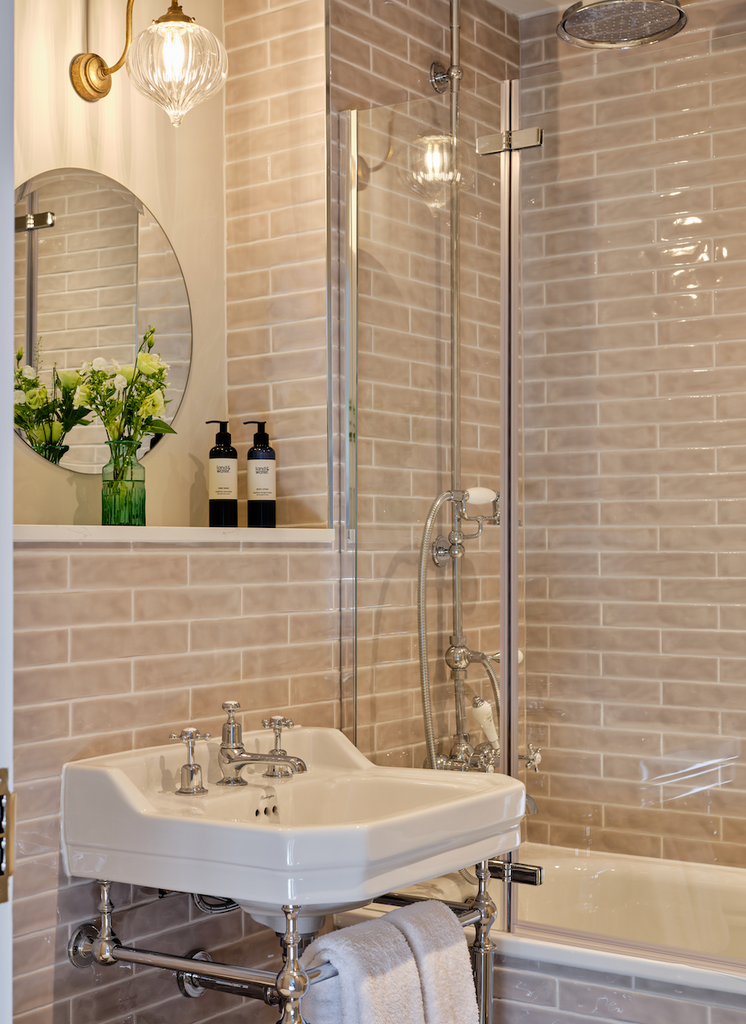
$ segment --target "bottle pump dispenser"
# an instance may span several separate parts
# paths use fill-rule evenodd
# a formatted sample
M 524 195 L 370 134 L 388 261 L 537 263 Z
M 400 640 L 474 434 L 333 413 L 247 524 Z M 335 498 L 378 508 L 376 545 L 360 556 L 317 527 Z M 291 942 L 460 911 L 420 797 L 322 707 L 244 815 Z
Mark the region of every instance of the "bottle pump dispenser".
M 238 496 L 237 481 L 238 457 L 236 449 L 231 445 L 231 435 L 228 431 L 228 422 L 212 420 L 206 424 L 216 423 L 220 428 L 216 435 L 215 445 L 209 452 L 209 478 L 208 482 L 209 502 L 209 527 L 238 527 Z
M 248 519 L 248 527 L 276 527 L 276 455 L 274 449 L 269 446 L 269 437 L 265 429 L 266 421 L 244 421 L 245 425 L 254 424 L 258 427 L 254 435 L 254 442 L 247 455 Z

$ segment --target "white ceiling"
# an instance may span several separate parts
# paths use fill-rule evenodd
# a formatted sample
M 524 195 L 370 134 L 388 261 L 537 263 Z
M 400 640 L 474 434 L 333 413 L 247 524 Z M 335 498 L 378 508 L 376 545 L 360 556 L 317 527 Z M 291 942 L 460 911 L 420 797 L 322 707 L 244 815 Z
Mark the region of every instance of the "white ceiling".
M 552 12 L 563 12 L 574 0 L 569 0 L 565 3 L 554 3 L 549 0 L 497 0 L 497 6 L 516 15 L 521 18 Z

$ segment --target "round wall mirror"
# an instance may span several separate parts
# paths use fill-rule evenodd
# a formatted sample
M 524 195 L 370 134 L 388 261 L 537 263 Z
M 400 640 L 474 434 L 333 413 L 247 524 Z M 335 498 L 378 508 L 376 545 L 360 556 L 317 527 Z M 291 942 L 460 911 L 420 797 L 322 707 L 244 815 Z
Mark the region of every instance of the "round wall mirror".
M 178 259 L 163 229 L 148 209 L 127 188 L 100 173 L 78 169 L 60 169 L 37 175 L 16 189 L 15 304 L 15 350 L 24 349 L 23 363 L 40 368 L 41 381 L 50 384 L 53 370 L 74 369 L 97 358 L 132 365 L 143 335 L 150 324 L 156 329 L 154 349 L 169 366 L 166 398 L 170 400 L 162 419 L 171 424 L 183 396 L 189 372 L 192 341 L 192 325 L 188 293 Z M 63 441 L 69 448 L 59 465 L 83 473 L 98 473 L 109 458 L 104 427 L 96 421 L 73 427 Z M 146 451 L 151 438 L 144 438 Z

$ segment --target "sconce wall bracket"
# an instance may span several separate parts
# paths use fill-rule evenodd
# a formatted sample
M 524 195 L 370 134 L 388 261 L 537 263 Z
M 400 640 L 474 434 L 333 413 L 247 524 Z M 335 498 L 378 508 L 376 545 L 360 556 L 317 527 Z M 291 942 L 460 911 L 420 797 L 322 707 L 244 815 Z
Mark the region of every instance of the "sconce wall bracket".
M 102 58 L 96 54 L 90 53 L 76 55 L 71 62 L 70 71 L 71 80 L 76 93 L 84 99 L 90 102 L 98 101 L 109 93 L 111 86 L 111 78 L 106 65 Z
M 111 76 L 124 65 L 127 53 L 132 42 L 132 11 L 135 0 L 127 0 L 126 17 L 126 33 L 125 46 L 122 55 L 117 63 L 110 67 L 106 63 L 99 55 L 92 53 L 79 54 L 74 57 L 70 66 L 70 75 L 73 86 L 77 94 L 87 101 L 94 102 L 102 98 L 108 94 L 111 88 Z

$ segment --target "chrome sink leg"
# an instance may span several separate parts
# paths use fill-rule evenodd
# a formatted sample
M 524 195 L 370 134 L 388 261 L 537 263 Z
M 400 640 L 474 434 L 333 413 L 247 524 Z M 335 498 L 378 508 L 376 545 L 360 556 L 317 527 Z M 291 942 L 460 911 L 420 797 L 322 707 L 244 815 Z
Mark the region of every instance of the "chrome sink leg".
M 98 937 L 94 944 L 93 953 L 95 961 L 102 964 L 112 964 L 117 961 L 112 951 L 119 943 L 113 931 L 112 922 L 112 917 L 114 906 L 110 898 L 111 881 L 100 881 L 100 901 L 98 907 L 101 917 L 100 927 Z
M 495 947 L 490 938 L 489 932 L 496 916 L 496 907 L 489 894 L 488 885 L 490 875 L 488 861 L 483 861 L 474 866 L 479 884 L 478 895 L 467 901 L 473 908 L 480 911 L 481 919 L 475 923 L 475 940 L 470 950 L 479 1010 L 479 1024 L 493 1024 L 494 972 L 494 961 Z
M 98 927 L 93 924 L 86 924 L 77 929 L 72 935 L 68 944 L 68 958 L 74 967 L 83 968 L 95 963 L 104 964 L 114 964 L 117 958 L 113 955 L 113 950 L 120 944 L 112 929 L 112 915 L 114 907 L 110 897 L 111 881 L 99 879 L 100 899 L 97 908 L 101 916 Z
M 281 999 L 282 1015 L 277 1024 L 307 1024 L 301 1010 L 301 1001 L 309 986 L 309 978 L 300 965 L 299 959 L 301 938 L 297 929 L 297 913 L 300 908 L 297 904 L 282 907 L 286 920 L 286 930 L 283 937 L 284 955 L 283 967 L 276 979 L 276 988 Z

